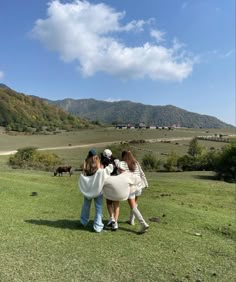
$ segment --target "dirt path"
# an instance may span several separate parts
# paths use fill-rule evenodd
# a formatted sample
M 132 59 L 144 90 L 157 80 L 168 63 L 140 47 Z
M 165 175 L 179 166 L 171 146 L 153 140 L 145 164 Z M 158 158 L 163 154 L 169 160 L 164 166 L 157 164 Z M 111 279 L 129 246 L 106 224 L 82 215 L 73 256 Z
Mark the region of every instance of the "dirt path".
M 122 141 L 115 141 L 111 142 L 108 142 L 96 143 L 79 145 L 67 146 L 49 147 L 45 148 L 39 148 L 38 151 L 57 150 L 73 149 L 78 148 L 84 148 L 88 147 L 89 148 L 93 147 L 97 147 L 114 144 L 118 144 Z M 153 143 L 158 142 L 171 141 L 190 140 L 193 138 L 191 137 L 181 137 L 177 138 L 165 138 L 153 139 L 149 139 L 145 140 L 145 141 Z M 17 151 L 15 150 L 11 150 L 13 151 L 0 151 L 0 156 L 9 155 L 15 154 Z
M 97 147 L 102 146 L 118 143 L 122 142 L 120 141 L 115 141 L 111 142 L 104 142 L 100 143 L 86 144 L 81 145 L 67 146 L 50 147 L 44 148 L 40 148 L 36 150 L 40 151 L 55 150 L 72 149 L 79 148 L 83 148 L 90 147 L 88 148 L 99 146 Z M 11 151 L 0 151 L 0 156 L 16 154 L 17 150 L 13 150 Z
M 7 155 L 11 155 L 16 153 L 18 151 L 15 150 L 13 151 L 0 151 L 0 155 L 2 156 Z
M 119 141 L 106 142 L 87 144 L 66 146 L 50 147 L 45 148 L 41 148 L 37 149 L 40 151 L 53 150 L 63 150 L 67 149 L 84 148 L 88 147 L 89 148 L 93 147 L 97 147 L 109 145 L 114 144 L 119 144 L 124 141 L 119 140 Z M 191 140 L 194 137 L 174 137 L 172 138 L 165 138 L 151 139 L 147 139 L 144 141 L 152 143 L 158 142 L 173 141 Z M 15 154 L 17 151 L 15 150 L 10 150 L 12 151 L 0 151 L 0 156 L 9 155 Z M 232 135 L 227 135 L 230 137 L 235 137 L 236 135 L 234 134 Z M 210 137 L 215 137 L 213 136 L 207 136 Z

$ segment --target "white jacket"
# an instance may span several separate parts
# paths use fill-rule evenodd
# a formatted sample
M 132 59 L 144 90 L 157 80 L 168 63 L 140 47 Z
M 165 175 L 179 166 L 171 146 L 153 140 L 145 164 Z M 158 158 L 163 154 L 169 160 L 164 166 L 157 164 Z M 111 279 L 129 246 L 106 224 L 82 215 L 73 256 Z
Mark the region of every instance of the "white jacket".
M 80 175 L 79 182 L 78 184 L 81 192 L 86 198 L 90 199 L 95 198 L 101 194 L 102 192 L 105 180 L 109 177 L 113 170 L 113 166 L 114 165 L 110 164 L 105 168 L 103 169 L 99 168 L 94 175 L 90 176 L 86 176 L 82 174 Z
M 104 184 L 103 191 L 103 193 L 104 197 L 110 200 L 115 201 L 122 201 L 127 200 L 130 194 L 131 193 L 136 191 L 137 189 L 137 185 L 140 181 L 140 177 L 132 173 L 126 171 L 126 172 L 120 174 L 116 176 L 111 176 L 107 178 Z

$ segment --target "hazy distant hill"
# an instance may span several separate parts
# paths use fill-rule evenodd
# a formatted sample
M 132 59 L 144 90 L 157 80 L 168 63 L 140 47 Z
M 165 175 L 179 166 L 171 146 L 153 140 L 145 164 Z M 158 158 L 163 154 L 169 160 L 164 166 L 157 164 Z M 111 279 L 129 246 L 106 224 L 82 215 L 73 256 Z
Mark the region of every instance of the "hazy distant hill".
M 62 129 L 72 129 L 85 127 L 89 127 L 89 122 L 82 119 L 66 112 L 62 109 L 54 105 L 50 105 L 42 99 L 25 95 L 17 92 L 11 89 L 7 86 L 3 84 L 0 84 L 0 126 L 4 126 L 7 130 L 24 131 L 33 131 L 35 130 L 40 131 L 46 127 L 50 130 L 57 128 Z
M 0 88 L 5 89 L 9 88 L 7 85 L 0 83 Z
M 163 106 L 154 106 L 141 104 L 128 101 L 110 102 L 100 101 L 93 99 L 63 99 L 65 100 L 49 101 L 48 102 L 59 106 L 66 111 L 79 117 L 111 124 L 112 123 L 128 123 L 137 124 L 141 122 L 149 125 L 166 126 L 172 126 L 173 124 L 177 124 L 183 127 L 200 128 L 198 127 L 207 128 L 229 128 L 234 126 L 225 123 L 214 117 L 206 115 L 203 115 L 187 111 L 171 105 Z

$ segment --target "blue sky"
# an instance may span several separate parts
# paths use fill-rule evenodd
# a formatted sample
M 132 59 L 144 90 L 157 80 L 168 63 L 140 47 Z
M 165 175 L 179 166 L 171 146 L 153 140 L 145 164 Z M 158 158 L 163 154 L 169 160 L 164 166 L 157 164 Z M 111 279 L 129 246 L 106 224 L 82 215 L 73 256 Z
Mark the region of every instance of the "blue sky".
M 152 105 L 173 105 L 192 112 L 214 116 L 223 121 L 235 125 L 235 0 L 125 0 L 83 1 L 63 0 L 59 1 L 39 0 L 0 0 L 0 82 L 19 92 L 53 100 L 68 98 L 80 99 L 85 98 L 94 98 L 98 100 L 112 101 L 127 100 Z

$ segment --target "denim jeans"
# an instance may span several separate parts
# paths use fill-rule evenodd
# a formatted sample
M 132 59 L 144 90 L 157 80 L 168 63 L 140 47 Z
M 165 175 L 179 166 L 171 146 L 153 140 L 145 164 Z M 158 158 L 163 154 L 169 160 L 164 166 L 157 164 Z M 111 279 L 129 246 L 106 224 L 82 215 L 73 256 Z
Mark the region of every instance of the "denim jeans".
M 104 226 L 104 225 L 102 222 L 102 209 L 103 197 L 104 196 L 100 195 L 99 196 L 93 199 L 94 200 L 95 210 L 95 215 L 94 220 L 93 227 L 96 232 L 101 232 Z M 85 226 L 89 223 L 90 210 L 92 199 L 87 199 L 89 198 L 84 197 L 84 202 L 82 208 L 80 219 L 81 224 Z

